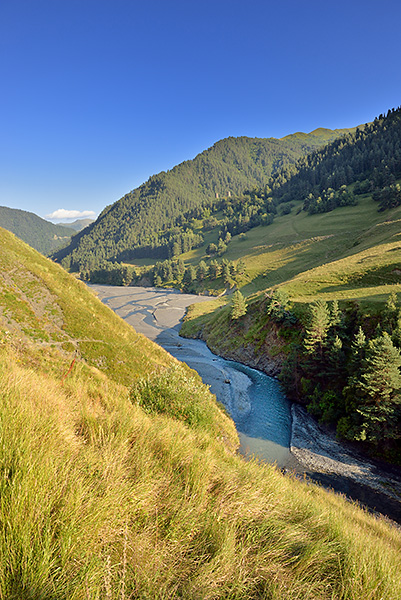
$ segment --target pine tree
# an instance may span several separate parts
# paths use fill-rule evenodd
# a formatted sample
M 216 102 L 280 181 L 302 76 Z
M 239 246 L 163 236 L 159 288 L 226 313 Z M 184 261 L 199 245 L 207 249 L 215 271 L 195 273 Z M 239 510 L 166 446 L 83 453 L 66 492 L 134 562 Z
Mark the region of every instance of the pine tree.
M 199 264 L 197 269 L 196 274 L 197 279 L 200 283 L 203 282 L 206 277 L 207 273 L 207 266 L 206 264 L 202 259 Z
M 388 333 L 391 335 L 397 324 L 398 302 L 397 294 L 395 292 L 391 292 L 387 300 L 384 308 L 382 320 L 383 326 Z
M 351 369 L 351 374 L 354 376 L 359 373 L 361 367 L 361 363 L 365 356 L 365 352 L 367 344 L 366 337 L 363 330 L 360 325 L 358 330 L 351 345 L 351 359 L 350 363 Z
M 332 370 L 333 376 L 337 376 L 341 374 L 341 372 L 343 365 L 344 359 L 343 344 L 341 339 L 336 335 L 329 349 L 328 357 L 328 361 Z
M 383 335 L 370 341 L 367 348 L 361 378 L 361 388 L 365 393 L 369 401 L 378 405 L 391 401 L 394 391 L 401 389 L 401 375 L 399 369 L 401 365 L 401 356 L 400 352 L 393 344 L 389 335 L 385 332 Z
M 233 296 L 233 301 L 231 311 L 231 319 L 236 320 L 245 315 L 247 310 L 245 300 L 241 292 L 238 289 Z
M 246 272 L 246 267 L 245 263 L 242 258 L 240 258 L 237 263 L 236 266 L 236 273 L 239 275 L 244 275 Z
M 196 277 L 196 273 L 195 268 L 191 265 L 185 269 L 185 272 L 182 280 L 183 288 L 186 290 L 190 289 L 191 286 Z
M 208 271 L 208 277 L 209 275 L 210 279 L 215 280 L 219 275 L 220 271 L 220 267 L 217 261 L 216 260 L 212 260 L 210 263 Z
M 312 354 L 316 352 L 322 355 L 323 350 L 327 337 L 330 325 L 330 315 L 326 301 L 321 300 L 317 300 L 310 305 L 309 323 L 306 329 L 306 333 L 304 341 L 304 345 L 307 353 Z
M 339 308 L 338 302 L 337 300 L 333 300 L 330 304 L 329 311 L 330 309 L 330 326 L 333 327 L 338 327 L 342 322 L 342 314 Z
M 394 346 L 389 335 L 385 333 L 368 342 L 366 346 L 365 355 L 361 365 L 360 374 L 351 378 L 351 384 L 347 389 L 347 397 L 353 392 L 352 401 L 347 403 L 347 412 L 351 414 L 347 424 L 352 424 L 349 432 L 345 432 L 346 437 L 363 441 L 367 440 L 376 444 L 383 441 L 400 436 L 397 421 L 401 400 L 401 375 L 400 371 L 401 361 L 400 351 Z

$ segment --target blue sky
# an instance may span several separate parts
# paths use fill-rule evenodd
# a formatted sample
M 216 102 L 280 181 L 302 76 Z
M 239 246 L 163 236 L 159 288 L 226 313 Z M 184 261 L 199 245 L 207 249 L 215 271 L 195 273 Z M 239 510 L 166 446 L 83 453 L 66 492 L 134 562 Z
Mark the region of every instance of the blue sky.
M 59 209 L 96 214 L 152 175 L 190 158 L 227 136 L 280 137 L 296 131 L 310 131 L 318 127 L 336 128 L 349 127 L 372 120 L 375 116 L 401 104 L 401 3 L 397 0 L 388 1 L 240 0 L 1 0 L 0 15 L 0 205 L 32 211 L 43 217 Z

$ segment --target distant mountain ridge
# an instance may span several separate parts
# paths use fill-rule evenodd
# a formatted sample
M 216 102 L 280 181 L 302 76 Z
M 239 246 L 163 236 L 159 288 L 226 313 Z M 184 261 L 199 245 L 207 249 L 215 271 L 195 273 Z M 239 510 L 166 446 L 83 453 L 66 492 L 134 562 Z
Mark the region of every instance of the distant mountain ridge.
M 69 229 L 72 229 L 77 232 L 81 231 L 83 229 L 89 225 L 93 222 L 94 222 L 94 219 L 86 218 L 84 219 L 78 219 L 70 223 L 58 223 L 55 225 L 65 227 Z
M 43 254 L 47 255 L 69 242 L 73 234 L 72 230 L 60 225 L 55 225 L 30 212 L 18 209 L 14 209 L 0 205 L 0 226 L 9 231 Z
M 219 195 L 236 195 L 247 189 L 264 185 L 270 176 L 282 168 L 295 163 L 301 157 L 352 130 L 336 130 L 318 129 L 308 134 L 298 133 L 289 135 L 282 139 L 266 138 L 231 137 L 221 140 L 195 157 L 178 165 L 171 170 L 151 176 L 148 181 L 105 209 L 87 231 L 75 235 L 69 246 L 54 254 L 54 258 L 73 270 L 96 265 L 105 260 L 118 260 L 133 249 L 157 248 L 160 243 L 160 233 L 180 225 L 180 216 L 188 211 L 207 206 Z

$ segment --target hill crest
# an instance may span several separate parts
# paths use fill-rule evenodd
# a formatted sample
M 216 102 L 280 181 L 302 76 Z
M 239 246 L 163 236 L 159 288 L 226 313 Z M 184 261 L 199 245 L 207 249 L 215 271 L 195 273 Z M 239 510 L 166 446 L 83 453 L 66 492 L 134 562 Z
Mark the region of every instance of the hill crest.
M 171 245 L 175 242 L 162 233 L 180 226 L 182 215 L 192 210 L 195 217 L 198 212 L 202 213 L 220 196 L 234 196 L 248 189 L 265 185 L 269 177 L 283 167 L 294 164 L 300 157 L 325 144 L 339 134 L 331 132 L 327 135 L 315 135 L 300 139 L 292 137 L 282 140 L 271 138 L 226 138 L 217 142 L 210 148 L 197 155 L 194 159 L 182 162 L 169 171 L 153 175 L 143 184 L 113 204 L 106 207 L 88 230 L 75 236 L 68 247 L 53 255 L 56 260 L 63 261 L 63 265 L 74 270 L 93 267 L 105 260 L 120 260 L 128 256 L 127 252 L 137 251 L 144 256 L 167 257 Z M 187 229 L 186 241 L 178 232 L 179 242 L 194 247 L 201 241 Z

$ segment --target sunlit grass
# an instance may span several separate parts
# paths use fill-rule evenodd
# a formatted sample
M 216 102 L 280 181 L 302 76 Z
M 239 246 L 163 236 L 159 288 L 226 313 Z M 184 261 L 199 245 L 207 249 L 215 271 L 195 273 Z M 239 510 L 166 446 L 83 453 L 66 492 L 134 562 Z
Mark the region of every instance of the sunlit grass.
M 12 290 L 17 301 L 5 302 L 0 321 L 0 598 L 7 600 L 38 599 L 67 600 L 152 599 L 310 599 L 393 600 L 401 586 L 401 533 L 382 519 L 376 519 L 337 495 L 281 474 L 274 466 L 245 461 L 234 453 L 239 441 L 233 424 L 195 373 L 137 334 L 103 305 L 79 282 L 8 234 L 1 235 L 0 271 L 3 290 Z M 224 320 L 229 309 L 221 298 L 216 318 Z M 49 343 L 36 333 L 42 330 L 48 333 Z M 32 326 L 25 334 L 20 323 Z
M 245 462 L 228 448 L 226 435 L 236 438 L 230 421 L 221 413 L 222 426 L 226 418 L 226 434 L 182 422 L 175 416 L 152 411 L 147 414 L 129 400 L 128 390 L 81 363 L 62 383 L 58 374 L 68 366 L 54 352 L 42 357 L 42 352 L 20 346 L 16 349 L 3 342 L 0 353 L 2 445 L 0 451 L 2 470 L 0 504 L 0 597 L 7 598 L 218 598 L 392 598 L 401 585 L 400 557 L 401 541 L 400 532 L 333 494 L 284 476 L 272 466 Z M 29 362 L 37 361 L 36 370 L 25 364 L 25 352 Z M 185 384 L 181 377 L 180 388 L 185 397 Z

